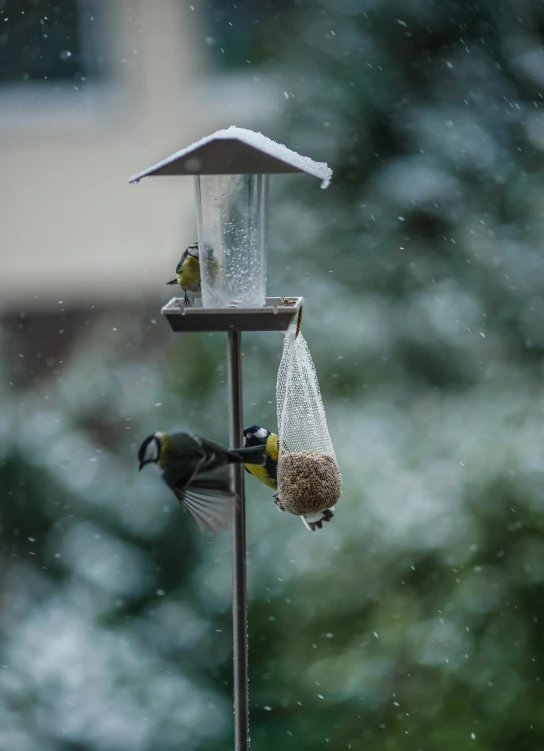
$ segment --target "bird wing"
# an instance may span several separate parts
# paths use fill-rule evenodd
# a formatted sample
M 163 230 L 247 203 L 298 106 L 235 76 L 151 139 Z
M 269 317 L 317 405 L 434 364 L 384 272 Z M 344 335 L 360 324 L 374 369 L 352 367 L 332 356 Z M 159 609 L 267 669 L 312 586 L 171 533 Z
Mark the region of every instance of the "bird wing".
M 196 492 L 190 489 L 186 489 L 181 491 L 173 490 L 180 504 L 192 517 L 201 531 L 203 531 L 207 528 L 217 534 L 223 529 L 228 529 L 232 514 L 232 508 L 234 496 L 221 496 L 205 493 L 207 492 Z
M 171 487 L 183 509 L 189 512 L 201 531 L 207 527 L 217 534 L 222 529 L 227 529 L 231 519 L 235 496 L 231 488 L 230 471 L 227 466 L 211 472 L 197 473 L 187 485 L 182 488 L 178 487 Z

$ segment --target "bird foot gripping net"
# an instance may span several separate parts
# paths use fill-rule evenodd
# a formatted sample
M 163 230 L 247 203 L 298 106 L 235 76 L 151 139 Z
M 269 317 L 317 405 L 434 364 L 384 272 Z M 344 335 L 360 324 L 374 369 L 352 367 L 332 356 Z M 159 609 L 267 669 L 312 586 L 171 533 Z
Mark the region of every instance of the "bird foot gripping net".
M 341 475 L 328 429 L 316 371 L 308 346 L 300 330 L 300 316 L 298 322 L 293 322 L 285 334 L 283 352 L 277 379 L 277 410 L 279 434 L 278 493 L 279 506 L 296 515 L 302 515 L 325 510 L 335 505 L 341 494 Z

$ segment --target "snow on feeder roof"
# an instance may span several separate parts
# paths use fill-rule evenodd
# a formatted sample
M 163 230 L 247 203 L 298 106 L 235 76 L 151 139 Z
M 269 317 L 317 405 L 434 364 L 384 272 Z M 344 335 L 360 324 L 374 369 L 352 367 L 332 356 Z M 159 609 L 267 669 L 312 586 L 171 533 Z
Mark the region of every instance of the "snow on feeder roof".
M 333 172 L 326 164 L 301 155 L 259 133 L 246 129 L 232 126 L 205 137 L 130 178 L 130 183 L 136 183 L 145 176 L 158 175 L 166 176 L 171 175 L 182 176 L 240 174 L 273 174 L 304 173 L 321 180 L 321 188 L 328 188 Z

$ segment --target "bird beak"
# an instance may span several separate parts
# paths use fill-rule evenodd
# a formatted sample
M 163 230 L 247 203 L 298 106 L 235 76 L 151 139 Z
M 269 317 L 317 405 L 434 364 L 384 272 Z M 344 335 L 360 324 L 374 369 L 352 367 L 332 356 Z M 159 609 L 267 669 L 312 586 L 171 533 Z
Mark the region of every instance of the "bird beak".
M 139 471 L 141 471 L 144 465 L 144 462 L 142 461 L 140 461 L 139 467 Z

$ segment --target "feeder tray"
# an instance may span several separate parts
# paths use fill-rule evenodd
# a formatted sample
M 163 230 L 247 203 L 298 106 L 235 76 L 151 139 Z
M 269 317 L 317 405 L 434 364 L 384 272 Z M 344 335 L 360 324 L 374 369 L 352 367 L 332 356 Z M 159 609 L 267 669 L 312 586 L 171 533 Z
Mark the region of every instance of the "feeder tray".
M 166 317 L 172 329 L 177 332 L 262 331 L 286 331 L 302 305 L 303 297 L 268 297 L 265 301 L 265 306 L 258 308 L 203 308 L 201 299 L 196 300 L 191 306 L 185 307 L 182 298 L 175 298 L 161 309 L 161 314 Z

